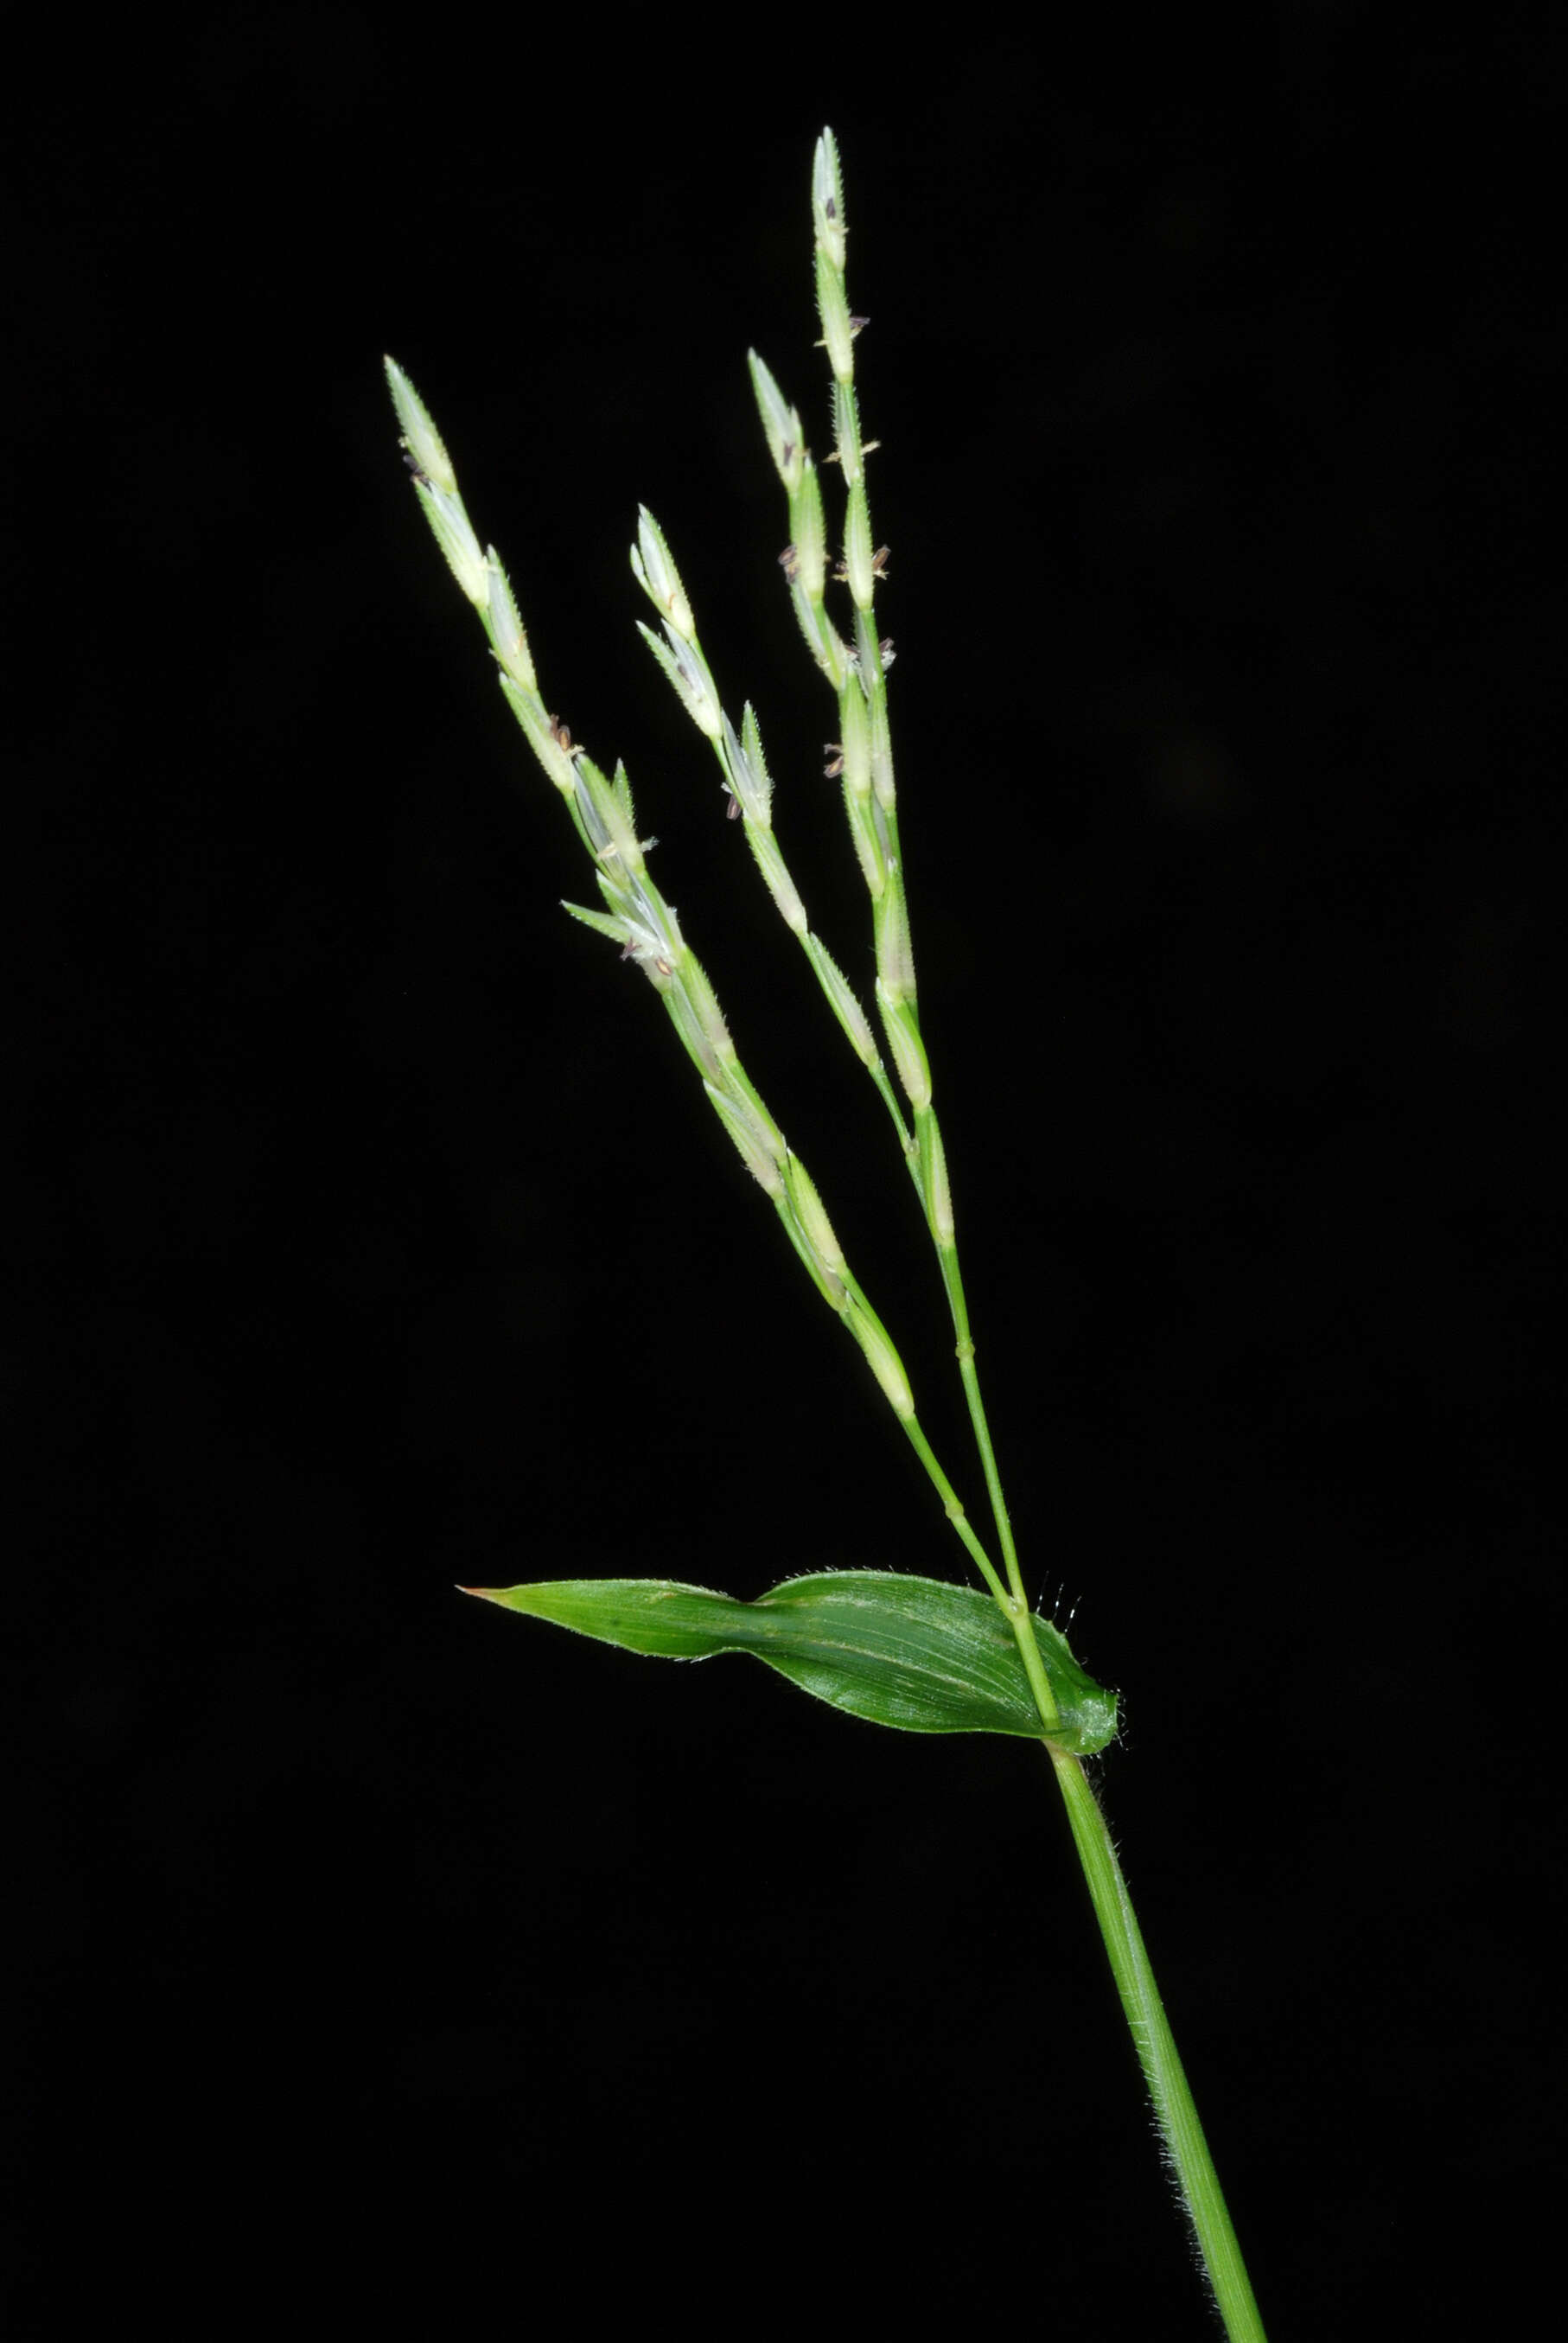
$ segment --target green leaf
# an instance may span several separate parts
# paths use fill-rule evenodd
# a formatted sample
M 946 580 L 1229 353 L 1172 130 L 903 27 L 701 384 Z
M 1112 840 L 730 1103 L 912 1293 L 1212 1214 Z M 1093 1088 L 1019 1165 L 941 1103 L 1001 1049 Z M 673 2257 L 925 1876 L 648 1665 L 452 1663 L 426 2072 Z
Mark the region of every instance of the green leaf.
M 574 1580 L 463 1591 L 641 1654 L 697 1660 L 727 1652 L 749 1652 L 819 1699 L 866 1720 L 912 1732 L 993 1732 L 1040 1739 L 1044 1734 L 1012 1631 L 993 1600 L 980 1592 L 926 1578 L 870 1571 L 846 1571 L 789 1579 L 754 1603 L 664 1580 Z M 1117 1701 L 1081 1670 L 1055 1625 L 1036 1615 L 1031 1624 L 1061 1720 L 1049 1735 L 1054 1745 L 1082 1755 L 1102 1749 L 1115 1737 Z

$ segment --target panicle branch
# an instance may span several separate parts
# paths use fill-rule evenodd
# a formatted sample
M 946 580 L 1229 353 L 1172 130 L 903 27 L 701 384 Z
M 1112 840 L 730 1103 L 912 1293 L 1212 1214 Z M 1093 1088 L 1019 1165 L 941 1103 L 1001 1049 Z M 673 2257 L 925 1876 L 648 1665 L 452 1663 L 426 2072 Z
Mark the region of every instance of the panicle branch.
M 851 841 L 871 901 L 878 1011 L 898 1080 L 914 1116 L 914 1138 L 905 1150 L 937 1251 L 954 1329 L 956 1353 L 1012 1594 L 1023 1602 L 1022 1580 L 980 1392 L 959 1260 L 946 1155 L 932 1101 L 931 1071 L 922 1036 L 900 842 L 886 685 L 893 646 L 879 636 L 874 612 L 877 589 L 888 575 L 889 548 L 875 542 L 866 478 L 866 458 L 878 444 L 862 435 L 856 383 L 856 342 L 868 319 L 850 311 L 846 285 L 847 234 L 841 166 L 835 136 L 826 128 L 816 145 L 811 193 L 817 307 L 831 376 L 833 454 L 847 487 L 842 550 L 833 573 L 848 586 L 852 608 L 852 649 L 825 610 L 826 533 L 818 479 L 798 417 L 759 356 L 750 355 L 752 378 L 770 452 L 789 498 L 791 542 L 781 559 L 802 633 L 838 698 L 839 738 L 829 746 L 828 777 L 840 779 Z

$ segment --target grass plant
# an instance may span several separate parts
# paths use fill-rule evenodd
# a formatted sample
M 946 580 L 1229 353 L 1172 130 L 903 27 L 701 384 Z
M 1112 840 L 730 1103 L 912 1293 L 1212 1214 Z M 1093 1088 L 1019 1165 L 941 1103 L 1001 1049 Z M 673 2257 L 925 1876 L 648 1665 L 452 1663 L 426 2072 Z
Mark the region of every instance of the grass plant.
M 889 711 L 890 644 L 879 636 L 874 606 L 888 557 L 872 528 L 854 366 L 859 319 L 848 306 L 844 194 L 836 140 L 823 131 L 810 176 L 817 302 L 831 377 L 833 451 L 845 504 L 837 557 L 831 556 L 822 485 L 799 413 L 755 352 L 749 361 L 766 443 L 788 502 L 789 543 L 781 565 L 809 654 L 838 703 L 829 775 L 839 779 L 851 844 L 867 891 L 874 944 L 876 1024 L 811 928 L 773 825 L 773 787 L 754 709 L 727 708 L 703 649 L 696 616 L 663 529 L 643 508 L 630 565 L 658 620 L 638 628 L 697 729 L 708 741 L 769 895 L 812 970 L 839 1030 L 881 1098 L 938 1257 L 968 1411 L 989 1497 L 994 1547 L 981 1539 L 922 1429 L 903 1363 L 881 1315 L 846 1260 L 814 1182 L 742 1063 L 709 980 L 649 870 L 624 765 L 607 775 L 550 710 L 505 569 L 472 528 L 446 447 L 411 382 L 390 358 L 386 367 L 417 495 L 453 573 L 486 629 L 505 696 L 590 859 L 598 903 L 564 907 L 639 968 L 658 996 L 717 1114 L 822 1299 L 867 1360 L 984 1588 L 864 1569 L 792 1578 L 753 1603 L 663 1579 L 565 1581 L 463 1591 L 638 1653 L 688 1659 L 748 1651 L 814 1695 L 853 1715 L 904 1731 L 996 1733 L 1040 1740 L 1049 1756 L 1175 2181 L 1227 2336 L 1257 2343 L 1264 2329 L 1107 1825 L 1083 1764 L 1116 1737 L 1116 1701 L 1080 1668 L 1060 1630 L 1033 1609 L 1026 1591 L 980 1390 L 959 1256 L 951 1185 L 920 1015 Z M 848 588 L 844 628 L 829 608 L 829 587 Z

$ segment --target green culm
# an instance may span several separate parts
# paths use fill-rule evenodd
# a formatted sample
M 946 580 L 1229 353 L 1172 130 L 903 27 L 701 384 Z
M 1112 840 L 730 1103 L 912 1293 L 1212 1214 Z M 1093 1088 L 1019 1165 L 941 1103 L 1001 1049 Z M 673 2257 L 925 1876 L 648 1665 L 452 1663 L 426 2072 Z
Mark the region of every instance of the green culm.
M 1081 1762 L 1115 1737 L 1116 1701 L 1081 1669 L 1060 1632 L 1029 1604 L 982 1402 L 958 1253 L 950 1183 L 921 1028 L 904 880 L 886 681 L 891 648 L 879 638 L 873 607 L 887 558 L 871 526 L 855 372 L 856 317 L 846 297 L 846 216 L 837 141 L 825 130 L 815 150 L 811 185 L 817 302 L 832 378 L 833 453 L 845 487 L 841 549 L 831 576 L 848 588 L 849 630 L 842 633 L 828 606 L 830 558 L 821 483 L 799 415 L 755 352 L 749 360 L 763 434 L 789 504 L 789 545 L 782 566 L 807 649 L 839 704 L 829 776 L 839 778 L 852 847 L 869 897 L 879 1038 L 866 1010 L 810 927 L 772 825 L 772 784 L 754 710 L 727 711 L 700 642 L 695 615 L 662 528 L 644 508 L 630 564 L 659 621 L 638 628 L 698 729 L 707 739 L 769 894 L 810 965 L 839 1028 L 883 1101 L 936 1251 L 995 1532 L 995 1559 L 974 1529 L 921 1428 L 900 1353 L 840 1249 L 815 1184 L 744 1069 L 709 981 L 648 870 L 625 767 L 607 775 L 548 710 L 515 598 L 496 553 L 472 529 L 444 443 L 408 378 L 390 358 L 386 367 L 417 495 L 455 577 L 485 626 L 506 698 L 589 855 L 599 904 L 564 907 L 637 964 L 658 994 L 708 1097 L 820 1295 L 862 1352 L 987 1591 L 871 1569 L 788 1580 L 757 1603 L 668 1581 L 568 1581 L 464 1591 L 633 1652 L 682 1659 L 748 1652 L 812 1694 L 857 1716 L 905 1731 L 993 1733 L 1040 1739 L 1050 1758 L 1167 2152 L 1228 2337 L 1257 2343 L 1264 2329 L 1106 1825 Z

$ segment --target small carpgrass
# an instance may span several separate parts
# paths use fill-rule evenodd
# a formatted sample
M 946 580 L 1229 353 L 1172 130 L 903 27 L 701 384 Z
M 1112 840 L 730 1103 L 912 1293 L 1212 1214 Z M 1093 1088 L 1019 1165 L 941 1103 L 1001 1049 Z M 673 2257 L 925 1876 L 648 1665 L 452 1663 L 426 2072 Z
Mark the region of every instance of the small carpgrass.
M 768 447 L 789 501 L 789 538 L 782 566 L 809 652 L 838 700 L 829 776 L 841 779 L 851 841 L 870 902 L 880 1041 L 865 1009 L 811 929 L 772 824 L 773 789 L 753 708 L 731 719 L 702 648 L 693 610 L 662 529 L 644 508 L 630 563 L 659 620 L 639 629 L 719 762 L 722 781 L 773 902 L 810 964 L 839 1029 L 882 1099 L 937 1252 L 970 1415 L 990 1502 L 1000 1567 L 976 1533 L 922 1430 L 900 1353 L 843 1254 L 813 1181 L 743 1067 L 710 982 L 648 868 L 625 767 L 608 775 L 578 745 L 541 693 L 528 639 L 501 563 L 473 532 L 445 446 L 407 376 L 388 358 L 387 373 L 417 497 L 458 583 L 485 625 L 507 699 L 589 855 L 600 906 L 565 908 L 618 947 L 656 989 L 709 1101 L 823 1299 L 861 1350 L 988 1591 L 868 1569 L 793 1578 L 755 1603 L 665 1580 L 569 1581 L 466 1591 L 638 1653 L 690 1658 L 749 1651 L 813 1694 L 860 1717 L 909 1731 L 1000 1733 L 1042 1740 L 1050 1759 L 1165 2146 L 1229 2336 L 1261 2339 L 1262 2325 L 1110 1835 L 1081 1763 L 1115 1737 L 1116 1705 L 1028 1600 L 982 1403 L 959 1261 L 950 1184 L 919 1011 L 888 709 L 890 645 L 878 636 L 874 598 L 888 559 L 871 527 L 855 375 L 856 317 L 845 294 L 846 223 L 837 142 L 826 130 L 816 146 L 811 187 L 817 299 L 832 378 L 833 456 L 844 483 L 845 514 L 834 578 L 847 585 L 850 623 L 845 634 L 829 610 L 829 550 L 821 486 L 799 415 L 754 352 L 749 367 Z

